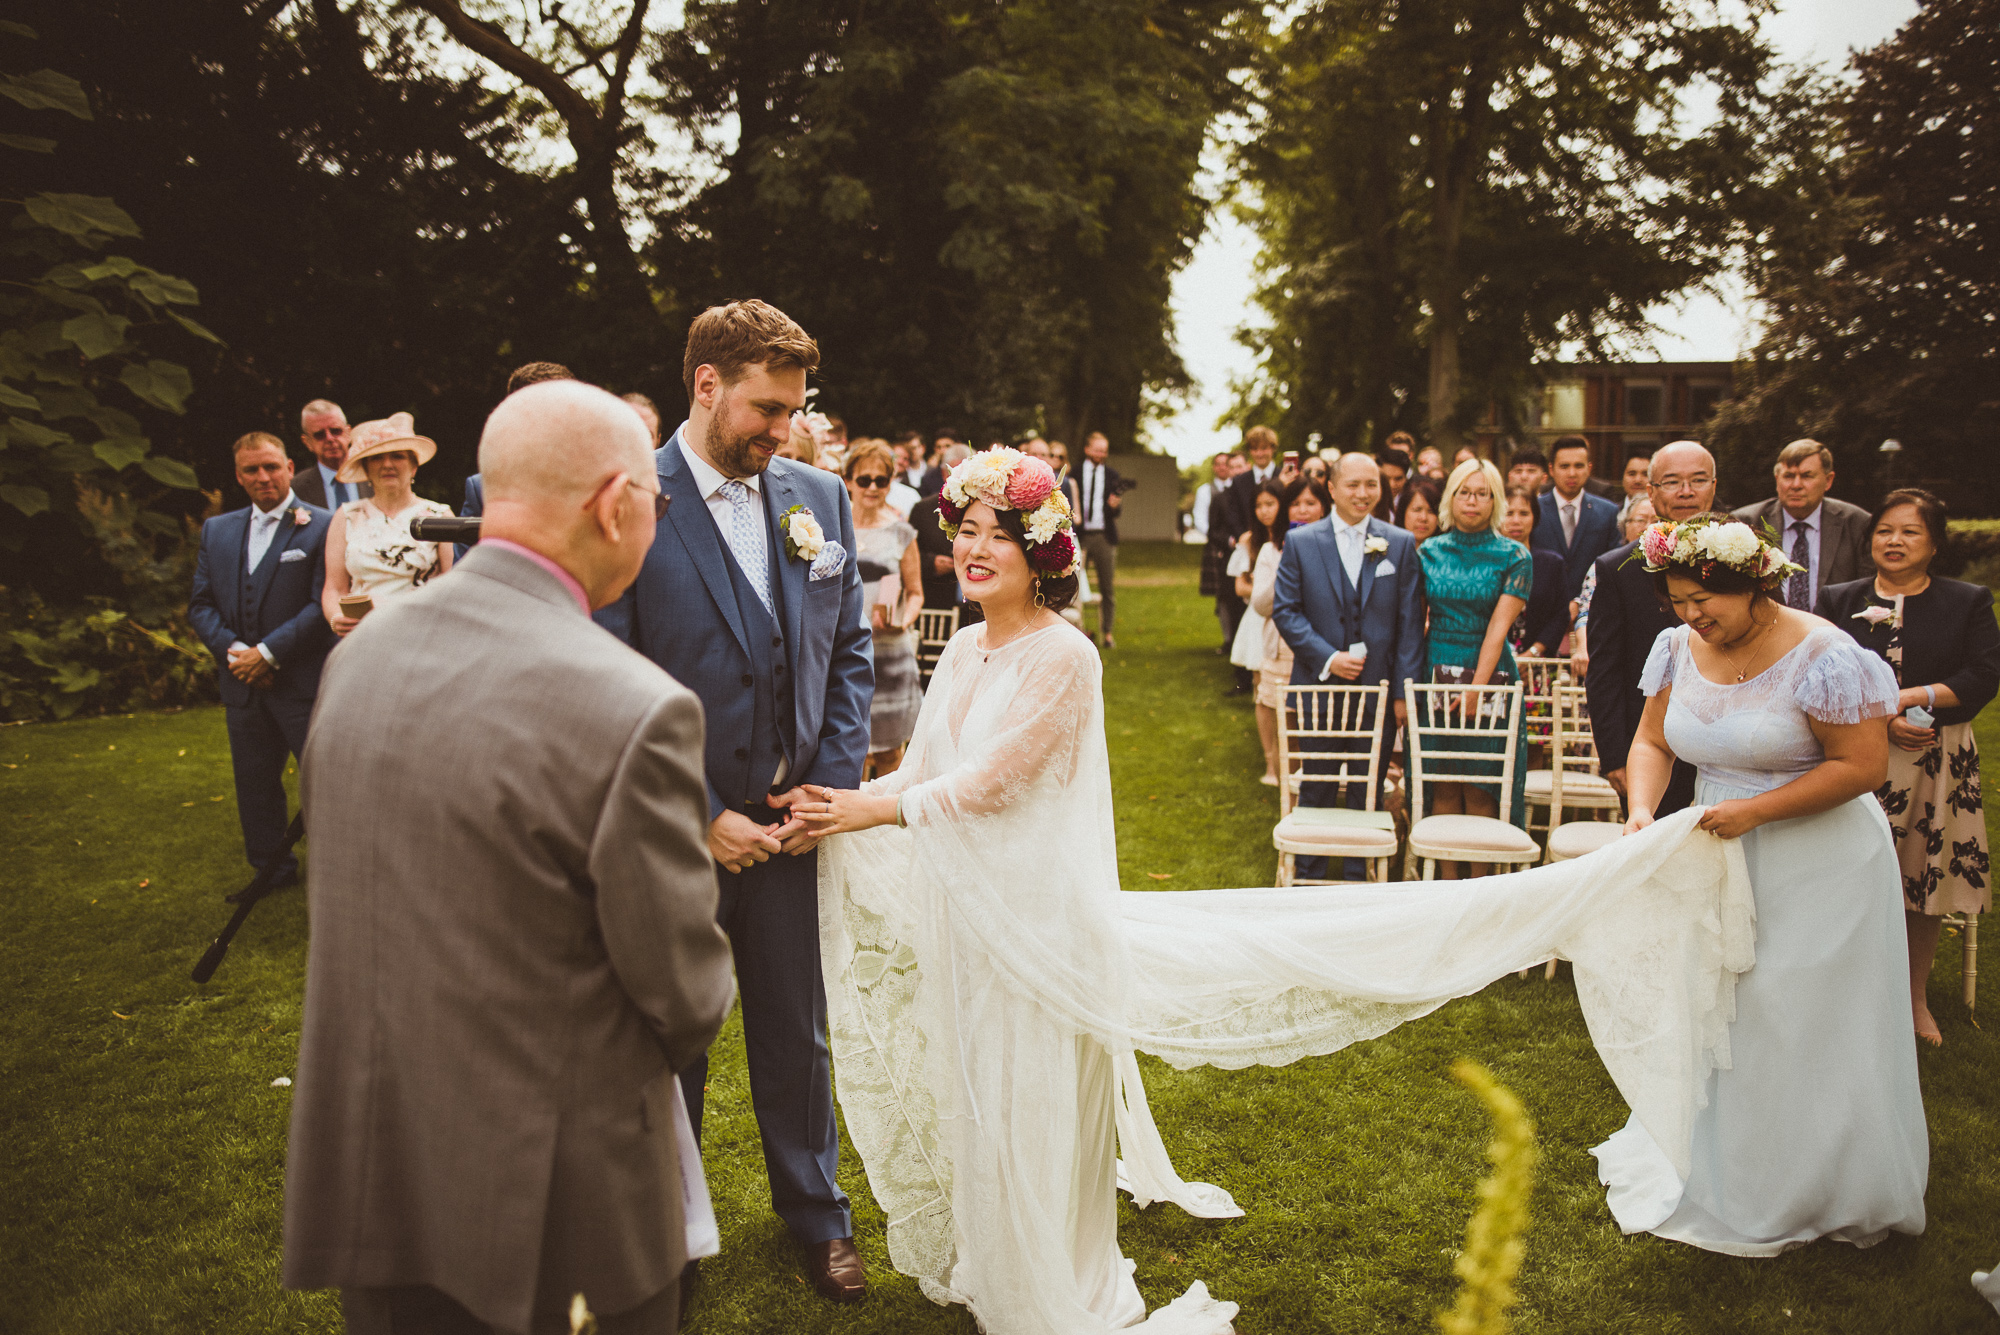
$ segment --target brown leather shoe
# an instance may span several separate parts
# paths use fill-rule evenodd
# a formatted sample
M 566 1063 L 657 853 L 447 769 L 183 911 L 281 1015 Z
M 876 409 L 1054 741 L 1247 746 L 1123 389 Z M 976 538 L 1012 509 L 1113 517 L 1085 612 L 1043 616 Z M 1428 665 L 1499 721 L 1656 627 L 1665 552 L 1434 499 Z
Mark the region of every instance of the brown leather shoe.
M 850 1236 L 806 1245 L 807 1265 L 814 1286 L 820 1295 L 834 1302 L 851 1303 L 860 1301 L 866 1294 L 865 1268 Z

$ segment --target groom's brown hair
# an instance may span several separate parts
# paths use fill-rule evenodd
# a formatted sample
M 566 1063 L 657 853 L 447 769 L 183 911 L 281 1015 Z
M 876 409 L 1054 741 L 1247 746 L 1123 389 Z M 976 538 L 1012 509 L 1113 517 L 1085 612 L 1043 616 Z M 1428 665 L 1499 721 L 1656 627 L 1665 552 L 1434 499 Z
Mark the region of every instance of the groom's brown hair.
M 692 402 L 696 370 L 703 365 L 713 365 L 726 386 L 739 380 L 750 366 L 763 365 L 775 370 L 799 366 L 811 374 L 819 365 L 819 351 L 815 342 L 796 322 L 775 307 L 756 299 L 743 299 L 708 308 L 692 321 L 684 358 L 683 383 Z

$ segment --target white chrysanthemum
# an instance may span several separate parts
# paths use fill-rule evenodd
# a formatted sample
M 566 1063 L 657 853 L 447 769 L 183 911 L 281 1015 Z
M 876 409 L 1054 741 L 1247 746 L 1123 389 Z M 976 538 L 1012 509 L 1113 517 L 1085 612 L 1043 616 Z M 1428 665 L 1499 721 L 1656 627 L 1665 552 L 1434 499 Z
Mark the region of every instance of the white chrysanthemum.
M 1062 528 L 1065 516 L 1054 505 L 1045 502 L 1027 517 L 1025 527 L 1028 540 L 1035 545 L 1046 544 Z
M 1707 525 L 1700 530 L 1699 546 L 1701 551 L 1715 560 L 1729 566 L 1745 566 L 1758 555 L 1760 544 L 1756 534 L 1743 522 Z
M 1679 563 L 1690 563 L 1698 554 L 1699 548 L 1697 531 L 1684 525 L 1675 530 L 1673 552 L 1673 559 Z

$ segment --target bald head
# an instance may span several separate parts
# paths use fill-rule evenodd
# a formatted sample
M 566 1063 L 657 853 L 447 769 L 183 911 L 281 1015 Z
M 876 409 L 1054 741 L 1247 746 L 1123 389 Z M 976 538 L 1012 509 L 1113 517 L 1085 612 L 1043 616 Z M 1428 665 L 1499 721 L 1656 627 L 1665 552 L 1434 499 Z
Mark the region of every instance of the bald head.
M 1714 458 L 1704 446 L 1695 441 L 1678 441 L 1664 446 L 1653 454 L 1649 475 L 1652 501 L 1657 512 L 1662 519 L 1683 521 L 1713 508 L 1716 494 L 1717 472 Z
M 485 495 L 490 500 L 524 502 L 567 501 L 591 491 L 614 473 L 643 477 L 652 473 L 649 434 L 631 406 L 604 390 L 573 380 L 552 380 L 525 387 L 504 399 L 488 418 L 480 442 L 478 457 Z
M 1353 451 L 1341 455 L 1332 466 L 1327 482 L 1335 503 L 1336 517 L 1343 523 L 1351 526 L 1362 522 L 1375 509 L 1380 497 L 1380 470 L 1375 460 L 1365 452 Z
M 518 543 L 550 559 L 576 578 L 593 608 L 608 605 L 635 579 L 653 540 L 656 482 L 648 430 L 630 405 L 602 390 L 577 381 L 553 380 L 525 387 L 503 400 L 488 418 L 480 443 L 479 458 L 485 494 L 482 537 Z

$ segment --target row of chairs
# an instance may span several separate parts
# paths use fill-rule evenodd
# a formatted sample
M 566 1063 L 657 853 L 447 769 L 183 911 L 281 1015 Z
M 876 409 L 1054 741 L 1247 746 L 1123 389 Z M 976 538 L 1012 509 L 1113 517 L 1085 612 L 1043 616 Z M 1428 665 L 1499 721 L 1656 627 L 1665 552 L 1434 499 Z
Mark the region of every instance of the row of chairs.
M 1406 683 L 1410 828 L 1405 849 L 1391 813 L 1380 809 L 1382 750 L 1377 744 L 1389 706 L 1387 686 L 1289 686 L 1279 720 L 1280 818 L 1272 837 L 1280 856 L 1278 884 L 1336 884 L 1337 880 L 1299 877 L 1296 860 L 1302 856 L 1362 860 L 1369 881 L 1386 881 L 1399 849 L 1406 853 L 1406 874 L 1420 864 L 1422 879 L 1434 879 L 1439 861 L 1488 863 L 1510 867 L 1579 857 L 1615 839 L 1621 830 L 1619 797 L 1598 773 L 1584 693 L 1561 672 L 1539 672 L 1506 686 L 1470 687 Z M 1422 814 L 1434 785 L 1472 778 L 1499 786 L 1499 815 Z M 1530 833 L 1512 824 L 1513 789 L 1523 730 L 1548 747 L 1549 767 L 1529 771 L 1525 781 Z M 1525 728 L 1516 726 L 1538 695 L 1547 708 Z M 1318 787 L 1312 806 L 1301 801 L 1308 784 Z M 1594 819 L 1565 821 L 1569 812 L 1585 812 Z

